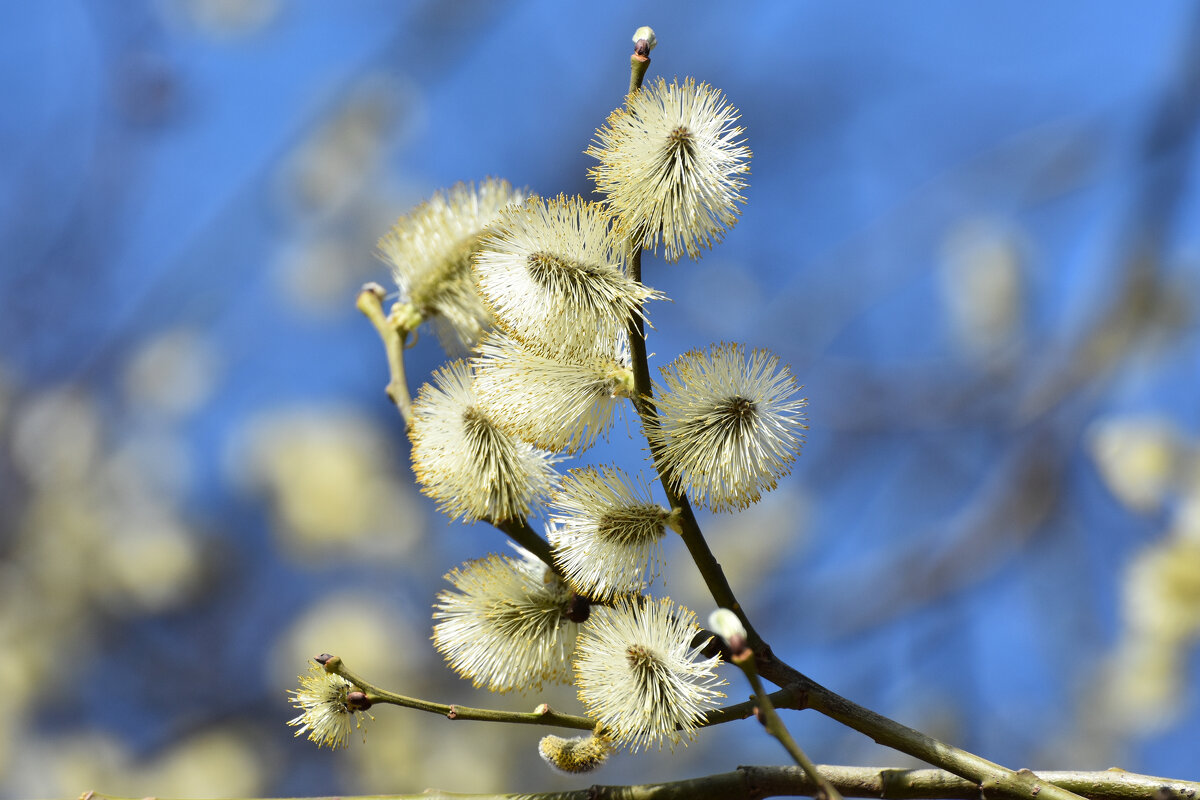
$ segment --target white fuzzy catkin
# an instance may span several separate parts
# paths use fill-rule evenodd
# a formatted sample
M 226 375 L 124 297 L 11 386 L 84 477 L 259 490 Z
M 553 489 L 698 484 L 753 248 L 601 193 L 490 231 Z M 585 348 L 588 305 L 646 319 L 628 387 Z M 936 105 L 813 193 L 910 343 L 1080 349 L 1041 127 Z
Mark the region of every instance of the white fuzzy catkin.
M 404 303 L 409 303 L 417 316 L 430 322 L 446 351 L 457 354 L 472 348 L 490 324 L 491 317 L 478 294 L 472 269 L 472 260 L 485 227 L 506 207 L 522 204 L 527 192 L 515 189 L 506 181 L 489 178 L 479 184 L 461 183 L 438 193 L 399 219 L 378 243 L 379 256 L 390 265 Z
M 353 727 L 363 729 L 363 716 L 370 716 L 367 712 L 351 710 L 348 703 L 348 694 L 355 689 L 350 682 L 338 675 L 327 672 L 321 665 L 313 665 L 308 674 L 299 677 L 300 688 L 289 692 L 292 696 L 290 702 L 303 713 L 288 721 L 288 725 L 297 726 L 296 737 L 307 733 L 307 738 L 319 746 L 327 746 L 334 749 L 346 747 Z
M 714 673 L 720 658 L 697 660 L 701 648 L 691 644 L 699 631 L 692 612 L 664 598 L 658 601 L 623 599 L 610 607 L 594 606 L 588 623 L 581 631 L 576 647 L 575 670 L 579 697 L 591 717 L 598 720 L 616 745 L 629 746 L 632 751 L 691 740 L 705 713 L 716 706 L 724 694 L 715 688 L 725 683 Z
M 514 436 L 548 451 L 573 453 L 589 448 L 599 436 L 606 435 L 613 423 L 614 412 L 633 391 L 633 377 L 623 335 L 615 338 L 606 349 L 597 345 L 590 351 L 555 351 L 524 344 L 510 336 L 494 331 L 484 338 L 472 363 L 476 373 L 475 388 L 482 406 L 497 423 Z
M 495 522 L 524 516 L 551 491 L 558 478 L 551 456 L 514 437 L 495 424 L 476 398 L 469 368 L 459 360 L 434 372 L 431 382 L 423 386 L 415 402 L 408 432 L 412 445 L 413 469 L 423 492 L 438 501 L 438 507 L 452 518 L 481 519 Z
M 787 474 L 803 442 L 806 400 L 794 397 L 799 388 L 788 369 L 766 350 L 753 350 L 747 355 L 742 345 L 726 343 L 705 351 L 689 351 L 661 370 L 664 385 L 655 389 L 658 423 L 646 432 L 661 458 L 668 484 L 677 491 L 686 491 L 693 501 L 714 511 L 747 508 L 776 486 L 779 478 Z
M 496 692 L 520 691 L 540 688 L 544 680 L 564 682 L 570 678 L 570 659 L 579 626 L 566 617 L 572 593 L 539 559 L 522 550 L 520 559 L 496 555 L 472 561 L 445 575 L 455 588 L 440 593 L 435 607 L 433 641 L 453 669 L 477 685 Z
M 498 326 L 520 341 L 547 349 L 588 351 L 626 330 L 633 315 L 642 316 L 642 304 L 661 295 L 627 276 L 624 263 L 626 243 L 611 233 L 609 216 L 599 204 L 562 196 L 548 202 L 536 197 L 522 206 L 510 208 L 500 215 L 483 238 L 474 264 L 481 296 L 494 315 Z
M 592 772 L 605 762 L 613 750 L 612 745 L 602 737 L 594 735 L 565 738 L 548 734 L 539 743 L 539 754 L 547 764 L 557 771 L 567 774 L 579 774 Z
M 620 468 L 604 466 L 570 470 L 549 502 L 550 516 L 547 534 L 554 551 L 554 557 L 569 582 L 582 593 L 595 600 L 609 600 L 619 595 L 641 593 L 657 574 L 661 553 L 660 543 L 672 513 L 653 500 L 645 480 L 633 481 Z
M 666 261 L 675 262 L 685 253 L 692 259 L 699 257 L 701 248 L 710 248 L 737 222 L 751 152 L 741 141 L 742 128 L 734 126 L 740 113 L 729 105 L 720 91 L 689 78 L 682 84 L 660 80 L 631 94 L 624 106 L 614 111 L 596 133 L 596 141 L 586 152 L 600 162 L 588 172 L 617 218 L 622 235 L 639 237 L 644 247 L 656 249 L 661 240 Z

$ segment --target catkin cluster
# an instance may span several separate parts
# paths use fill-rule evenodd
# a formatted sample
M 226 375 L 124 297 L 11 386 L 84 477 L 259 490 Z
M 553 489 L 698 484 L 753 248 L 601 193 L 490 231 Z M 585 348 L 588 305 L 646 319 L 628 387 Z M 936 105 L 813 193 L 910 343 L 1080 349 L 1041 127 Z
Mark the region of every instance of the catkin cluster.
M 721 240 L 738 219 L 750 156 L 735 108 L 712 86 L 689 79 L 681 83 L 658 80 L 634 92 L 606 120 L 588 149 L 598 198 L 536 196 L 495 179 L 452 187 L 401 219 L 379 244 L 400 289 L 397 318 L 410 328 L 429 321 L 447 347 L 467 348 L 469 355 L 436 371 L 414 401 L 408 424 L 414 472 L 422 490 L 451 518 L 504 524 L 541 516 L 552 559 L 544 561 L 527 552 L 488 556 L 453 569 L 434 609 L 433 641 L 453 669 L 476 684 L 497 692 L 537 690 L 545 681 L 573 682 L 597 733 L 575 741 L 548 736 L 539 751 L 554 767 L 576 771 L 594 768 L 615 746 L 638 750 L 687 741 L 722 697 L 717 657 L 702 657 L 705 639 L 692 611 L 647 593 L 662 570 L 661 540 L 680 523 L 684 499 L 717 512 L 746 508 L 787 474 L 803 442 L 805 403 L 789 370 L 768 352 L 726 342 L 685 353 L 661 369 L 661 382 L 639 387 L 636 377 L 648 304 L 665 296 L 640 280 L 640 252 L 660 249 L 667 263 L 694 257 Z M 558 467 L 610 434 L 617 412 L 633 413 L 649 443 L 649 461 L 632 475 L 617 465 L 579 465 L 560 474 Z M 311 686 L 295 698 L 305 713 L 294 721 L 321 743 L 341 745 L 350 726 L 327 722 L 328 715 L 352 714 L 341 700 L 346 687 L 334 681 Z

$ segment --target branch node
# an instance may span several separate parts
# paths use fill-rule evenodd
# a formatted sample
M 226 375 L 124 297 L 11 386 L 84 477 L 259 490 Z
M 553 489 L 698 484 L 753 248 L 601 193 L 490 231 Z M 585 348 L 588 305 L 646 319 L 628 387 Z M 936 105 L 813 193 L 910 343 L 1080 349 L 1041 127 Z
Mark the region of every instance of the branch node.
M 881 769 L 878 774 L 881 788 L 880 797 L 884 800 L 898 796 L 902 796 L 902 790 L 905 784 L 909 771 L 904 769 Z
M 349 710 L 354 711 L 367 711 L 373 706 L 373 700 L 367 696 L 365 692 L 356 690 L 349 692 L 346 696 L 346 705 Z
M 736 771 L 741 774 L 745 787 L 745 796 L 750 800 L 760 800 L 766 796 L 765 791 L 761 788 L 757 779 L 757 768 L 753 766 L 740 765 L 736 767 Z
M 997 778 L 991 777 L 985 779 L 979 783 L 979 797 L 983 800 L 996 800 L 1005 795 L 1000 781 Z
M 456 705 L 451 705 L 448 712 L 446 713 L 446 717 L 451 720 L 457 719 L 459 715 Z
M 792 684 L 788 687 L 793 700 L 794 705 L 790 707 L 794 710 L 804 710 L 810 708 L 810 695 L 807 687 L 799 684 Z

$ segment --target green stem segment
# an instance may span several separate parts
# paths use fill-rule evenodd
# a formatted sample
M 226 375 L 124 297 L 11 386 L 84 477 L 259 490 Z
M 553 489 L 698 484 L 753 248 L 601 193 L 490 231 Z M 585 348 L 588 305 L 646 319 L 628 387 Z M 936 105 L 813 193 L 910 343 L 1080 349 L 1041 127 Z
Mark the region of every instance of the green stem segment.
M 593 731 L 597 721 L 584 717 L 555 712 L 546 704 L 541 704 L 532 712 L 516 712 L 475 708 L 454 704 L 444 704 L 398 694 L 372 684 L 346 666 L 339 656 L 321 656 L 318 660 L 326 671 L 341 676 L 363 692 L 371 703 L 384 703 L 441 715 L 453 720 L 465 720 L 540 725 Z M 757 701 L 746 701 L 710 711 L 697 727 L 708 727 L 744 719 L 752 715 Z M 774 692 L 769 698 L 780 704 L 791 704 L 795 701 L 788 689 Z
M 560 568 L 554 563 L 551 547 L 545 539 L 536 533 L 525 518 L 517 518 L 508 520 L 492 521 L 493 526 L 506 534 L 515 542 L 533 554 L 547 565 L 557 574 L 561 576 Z
M 745 647 L 741 652 L 733 655 L 732 660 L 743 672 L 752 685 L 763 725 L 784 747 L 808 777 L 819 789 L 815 796 L 819 800 L 842 800 L 841 794 L 821 773 L 796 742 L 779 716 L 758 675 L 753 651 Z
M 389 366 L 390 380 L 386 387 L 387 394 L 404 418 L 406 425 L 411 424 L 412 402 L 406 378 L 403 354 L 408 337 L 412 330 L 408 325 L 402 324 L 396 315 L 384 315 L 382 302 L 386 294 L 382 287 L 375 283 L 369 283 L 363 287 L 358 296 L 356 306 L 372 323 L 384 344 Z
M 629 89 L 629 95 L 640 89 L 651 60 L 648 56 L 645 56 L 634 53 L 630 58 L 631 71 Z
M 678 509 L 681 537 L 718 607 L 728 609 L 736 613 L 746 630 L 749 644 L 756 651 L 765 645 L 746 616 L 727 579 L 720 564 L 705 540 L 686 494 L 675 490 L 664 470 L 658 449 L 651 443 L 651 453 L 656 470 L 673 509 Z M 632 314 L 628 334 L 635 391 L 632 401 L 645 429 L 649 431 L 658 425 L 657 411 L 653 399 L 653 388 L 650 376 L 643 319 L 640 314 Z M 629 241 L 628 271 L 631 278 L 639 283 L 642 279 L 641 269 L 642 249 L 640 239 L 635 237 Z M 645 71 L 645 66 L 638 68 L 640 55 L 631 56 L 631 92 L 640 87 Z
M 541 725 L 592 731 L 596 722 L 588 718 L 560 713 L 543 704 L 532 712 L 513 712 L 443 704 L 397 694 L 371 684 L 350 670 L 338 656 L 332 656 L 324 662 L 324 669 L 345 679 L 363 691 L 371 703 L 385 703 L 442 715 L 451 720 L 466 720 Z
M 367 283 L 359 293 L 356 306 L 370 320 L 383 342 L 388 361 L 390 378 L 385 391 L 401 413 L 406 425 L 411 425 L 412 401 L 407 382 L 404 355 L 408 338 L 420 321 L 410 306 L 396 306 L 388 316 L 383 312 L 384 289 L 376 283 Z M 549 543 L 534 531 L 525 518 L 508 520 L 492 521 L 493 525 L 541 560 L 557 573 L 561 574 L 554 562 Z

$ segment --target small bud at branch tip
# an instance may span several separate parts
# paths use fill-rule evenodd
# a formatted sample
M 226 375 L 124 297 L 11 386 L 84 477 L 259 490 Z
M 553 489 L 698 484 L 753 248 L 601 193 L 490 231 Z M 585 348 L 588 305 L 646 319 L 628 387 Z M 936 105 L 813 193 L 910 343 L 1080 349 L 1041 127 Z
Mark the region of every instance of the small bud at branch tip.
M 746 648 L 746 642 L 747 634 L 744 626 L 735 612 L 725 608 L 720 608 L 711 613 L 708 622 L 708 627 L 726 641 L 735 657 L 741 654 Z
M 633 35 L 632 40 L 635 44 L 636 48 L 635 52 L 639 55 L 643 56 L 647 56 L 652 49 L 657 46 L 657 39 L 654 30 L 648 26 L 642 26 L 637 29 Z

